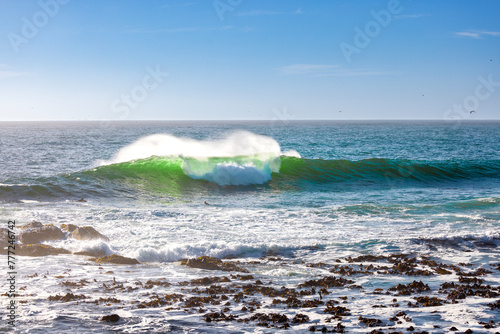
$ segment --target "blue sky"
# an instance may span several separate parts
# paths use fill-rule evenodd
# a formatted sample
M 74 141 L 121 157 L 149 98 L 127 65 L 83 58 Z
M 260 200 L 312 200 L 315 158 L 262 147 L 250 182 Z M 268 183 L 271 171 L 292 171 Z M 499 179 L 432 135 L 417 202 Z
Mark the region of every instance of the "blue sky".
M 236 120 L 369 119 L 499 119 L 500 113 L 500 1 L 479 0 L 459 1 L 434 1 L 400 0 L 380 1 L 218 0 L 214 1 L 172 0 L 131 1 L 127 0 L 0 0 L 0 121 L 19 120 L 179 120 L 232 119 Z

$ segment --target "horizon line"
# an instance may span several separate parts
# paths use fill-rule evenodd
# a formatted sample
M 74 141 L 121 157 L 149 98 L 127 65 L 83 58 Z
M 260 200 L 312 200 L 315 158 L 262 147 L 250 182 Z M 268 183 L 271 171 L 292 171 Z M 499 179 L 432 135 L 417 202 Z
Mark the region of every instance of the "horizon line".
M 26 123 L 30 122 L 45 123 L 51 122 L 54 123 L 58 122 L 63 123 L 76 123 L 80 122 L 93 123 L 122 123 L 145 122 L 265 122 L 284 123 L 282 124 L 291 123 L 317 121 L 397 121 L 417 121 L 462 122 L 475 122 L 500 121 L 500 118 L 478 119 L 400 119 L 396 118 L 378 119 L 337 119 L 319 118 L 317 119 L 290 119 L 286 120 L 278 119 L 183 119 L 185 120 L 179 119 L 172 120 L 164 119 L 152 119 L 130 120 L 0 120 L 0 123 Z

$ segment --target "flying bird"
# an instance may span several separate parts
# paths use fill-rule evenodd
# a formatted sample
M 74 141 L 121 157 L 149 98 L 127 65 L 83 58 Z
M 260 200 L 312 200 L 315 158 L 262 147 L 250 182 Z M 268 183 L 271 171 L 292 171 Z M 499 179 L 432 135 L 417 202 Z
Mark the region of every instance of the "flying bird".
M 470 114 L 475 113 L 477 112 L 473 110 L 472 111 L 471 109 Z

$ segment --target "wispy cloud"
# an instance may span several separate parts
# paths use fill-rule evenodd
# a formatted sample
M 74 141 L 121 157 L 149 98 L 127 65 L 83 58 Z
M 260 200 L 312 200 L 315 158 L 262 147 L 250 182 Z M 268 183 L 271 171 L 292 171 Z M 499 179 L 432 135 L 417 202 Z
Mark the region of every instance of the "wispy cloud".
M 236 15 L 241 16 L 263 16 L 284 15 L 298 15 L 302 14 L 302 10 L 300 8 L 295 11 L 291 12 L 273 11 L 260 10 L 256 10 L 244 12 L 240 12 Z
M 500 32 L 492 31 L 465 31 L 461 32 L 456 32 L 455 35 L 459 37 L 467 37 L 477 39 L 481 39 L 485 37 L 486 36 L 500 37 Z
M 129 29 L 122 31 L 126 33 L 145 34 L 168 34 L 175 33 L 194 32 L 213 31 L 217 31 L 228 30 L 233 28 L 233 26 L 223 26 L 219 27 L 208 27 L 204 28 L 200 27 L 185 27 L 165 29 Z
M 345 68 L 340 65 L 314 64 L 293 64 L 295 65 L 290 65 L 279 68 L 280 73 L 287 75 L 303 75 L 320 77 L 327 76 L 366 76 L 389 75 L 399 75 L 399 72 L 389 71 L 380 71 L 368 69 L 353 69 Z

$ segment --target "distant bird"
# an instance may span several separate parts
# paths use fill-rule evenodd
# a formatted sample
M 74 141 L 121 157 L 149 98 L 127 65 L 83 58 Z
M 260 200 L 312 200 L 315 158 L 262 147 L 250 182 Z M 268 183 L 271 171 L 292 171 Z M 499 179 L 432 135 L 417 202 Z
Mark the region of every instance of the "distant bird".
M 470 114 L 475 113 L 477 112 L 473 110 L 472 111 L 471 109 Z
M 206 205 L 211 205 L 206 201 L 204 201 L 205 206 Z
M 339 110 L 339 114 L 340 113 L 343 111 Z
M 82 199 L 77 200 L 77 202 L 87 202 L 84 198 L 80 198 Z

